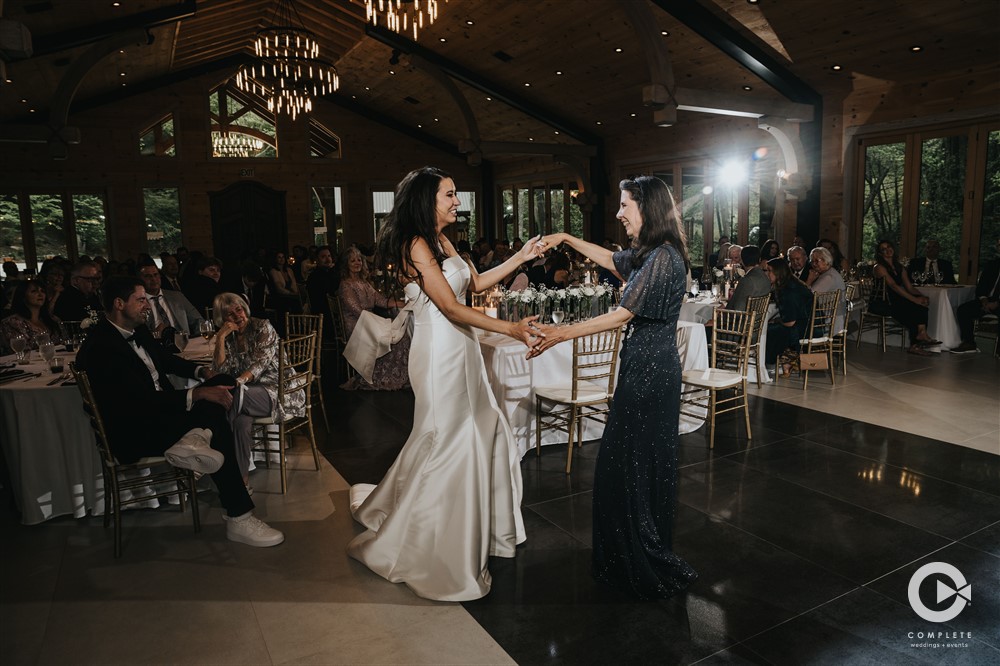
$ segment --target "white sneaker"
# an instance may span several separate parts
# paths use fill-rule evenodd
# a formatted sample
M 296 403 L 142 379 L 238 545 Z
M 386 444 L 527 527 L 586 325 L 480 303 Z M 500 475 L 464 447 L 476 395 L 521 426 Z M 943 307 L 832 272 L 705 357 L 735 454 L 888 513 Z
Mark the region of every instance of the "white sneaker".
M 240 517 L 223 516 L 227 523 L 227 539 L 255 547 L 265 547 L 276 546 L 284 541 L 284 536 L 282 532 L 272 528 L 251 513 L 248 513 Z
M 219 470 L 223 464 L 224 458 L 223 454 L 210 448 L 212 433 L 209 429 L 195 428 L 183 435 L 180 440 L 164 452 L 164 456 L 171 465 L 184 469 L 189 469 L 201 474 L 211 474 Z

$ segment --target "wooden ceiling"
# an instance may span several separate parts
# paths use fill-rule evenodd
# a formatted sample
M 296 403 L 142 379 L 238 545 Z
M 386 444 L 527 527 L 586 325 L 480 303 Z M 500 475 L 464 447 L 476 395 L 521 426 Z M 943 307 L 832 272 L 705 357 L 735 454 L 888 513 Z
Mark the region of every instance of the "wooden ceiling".
M 785 96 L 728 54 L 717 33 L 728 31 L 768 56 L 789 77 L 822 94 L 846 90 L 857 75 L 912 84 L 1000 59 L 1000 4 L 995 0 L 839 0 L 758 1 L 730 0 L 439 0 L 439 20 L 421 31 L 417 44 L 435 61 L 446 64 L 449 77 L 467 101 L 483 141 L 577 144 L 623 136 L 651 121 L 651 111 L 642 105 L 642 88 L 650 82 L 648 60 L 623 3 L 638 1 L 651 17 L 658 37 L 666 45 L 676 85 L 721 93 L 758 104 L 788 101 Z M 1 0 L 4 18 L 23 23 L 32 33 L 36 55 L 7 63 L 8 83 L 0 82 L 0 122 L 42 122 L 62 75 L 101 37 L 122 33 L 130 25 L 148 25 L 153 44 L 124 46 L 99 62 L 84 78 L 73 101 L 91 106 L 150 85 L 219 68 L 220 77 L 235 73 L 234 57 L 249 53 L 253 32 L 270 21 L 276 0 Z M 452 145 L 470 136 L 458 104 L 422 62 L 402 54 L 398 64 L 390 64 L 394 49 L 366 28 L 364 5 L 358 0 L 295 0 L 303 23 L 317 34 L 324 56 L 336 63 L 342 83 L 336 99 L 375 117 L 384 118 Z M 681 111 L 678 125 L 704 116 Z

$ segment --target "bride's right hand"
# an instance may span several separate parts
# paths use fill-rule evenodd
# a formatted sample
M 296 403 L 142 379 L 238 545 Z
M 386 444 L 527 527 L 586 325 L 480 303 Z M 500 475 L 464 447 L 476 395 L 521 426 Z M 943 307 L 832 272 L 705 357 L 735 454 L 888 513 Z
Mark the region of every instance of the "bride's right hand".
M 508 335 L 513 338 L 523 342 L 529 347 L 533 347 L 538 341 L 543 336 L 533 323 L 538 319 L 538 315 L 533 315 L 520 320 L 519 322 L 513 323 L 510 331 Z

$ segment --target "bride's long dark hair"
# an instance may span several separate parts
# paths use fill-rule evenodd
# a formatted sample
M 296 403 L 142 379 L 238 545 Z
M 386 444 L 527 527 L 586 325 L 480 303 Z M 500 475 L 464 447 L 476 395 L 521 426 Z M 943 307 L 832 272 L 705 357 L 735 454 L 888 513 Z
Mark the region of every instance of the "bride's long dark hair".
M 422 282 L 422 274 L 414 266 L 411 254 L 412 243 L 417 238 L 423 238 L 439 265 L 447 258 L 439 244 L 436 226 L 436 198 L 440 182 L 445 178 L 452 178 L 449 174 L 438 168 L 427 166 L 410 172 L 401 180 L 396 189 L 393 208 L 388 215 L 378 235 L 376 256 L 379 263 L 395 263 L 399 268 L 399 276 L 404 275 L 403 270 L 416 270 L 416 275 L 406 276 Z
M 629 192 L 632 199 L 636 202 L 643 221 L 638 237 L 632 240 L 632 245 L 637 251 L 633 259 L 633 268 L 639 268 L 651 250 L 667 242 L 676 248 L 684 260 L 685 270 L 690 267 L 685 233 L 679 219 L 679 213 L 668 187 L 661 179 L 651 176 L 640 176 L 623 180 L 619 184 L 620 190 Z

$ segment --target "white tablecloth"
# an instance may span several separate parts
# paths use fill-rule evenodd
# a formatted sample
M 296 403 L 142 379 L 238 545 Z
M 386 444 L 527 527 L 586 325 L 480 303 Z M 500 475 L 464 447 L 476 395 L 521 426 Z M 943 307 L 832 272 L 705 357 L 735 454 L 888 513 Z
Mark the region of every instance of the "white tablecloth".
M 556 385 L 570 382 L 572 369 L 572 342 L 568 341 L 555 346 L 531 361 L 525 360 L 526 348 L 524 344 L 501 335 L 489 335 L 479 339 L 489 380 L 498 404 L 510 423 L 520 455 L 522 456 L 535 445 L 535 403 L 534 386 Z M 677 344 L 683 370 L 708 368 L 707 347 L 703 325 L 680 321 L 678 325 Z M 590 420 L 584 420 L 584 441 L 599 439 L 603 432 L 603 424 Z M 550 430 L 543 433 L 542 445 L 566 443 L 567 439 L 564 433 Z M 700 420 L 681 416 L 680 433 L 693 432 L 705 422 Z
M 929 298 L 929 306 L 927 331 L 929 336 L 942 342 L 940 347 L 927 348 L 931 351 L 940 351 L 958 346 L 961 342 L 960 332 L 955 314 L 958 306 L 975 298 L 975 286 L 957 285 L 959 286 L 924 286 L 916 287 L 919 292 Z
M 57 516 L 70 514 L 78 518 L 90 513 L 101 514 L 104 507 L 104 493 L 101 462 L 77 386 L 46 386 L 54 377 L 34 352 L 34 362 L 18 367 L 31 372 L 42 372 L 41 376 L 33 379 L 13 381 L 0 386 L 0 401 L 2 448 L 8 466 L 14 497 L 21 511 L 23 524 L 36 524 Z M 76 355 L 60 353 L 68 362 Z M 9 356 L 0 360 L 7 362 L 14 358 Z

